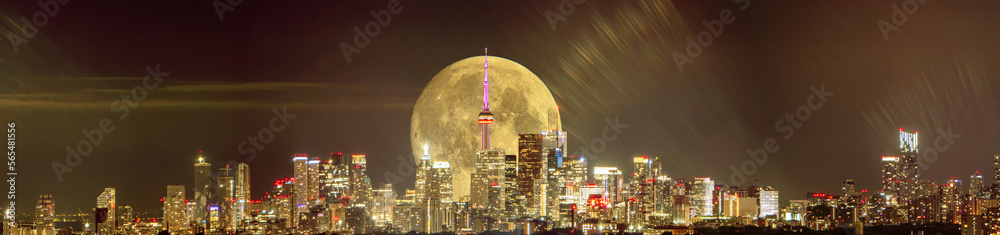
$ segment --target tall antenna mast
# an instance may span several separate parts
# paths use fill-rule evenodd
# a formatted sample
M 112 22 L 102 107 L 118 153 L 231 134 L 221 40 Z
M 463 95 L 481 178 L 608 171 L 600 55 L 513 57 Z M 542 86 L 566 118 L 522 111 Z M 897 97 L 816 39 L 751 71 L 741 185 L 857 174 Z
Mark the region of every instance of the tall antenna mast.
M 483 101 L 484 102 L 483 109 L 485 111 L 490 111 L 489 106 L 488 87 L 489 83 L 488 78 L 488 48 L 484 48 L 484 73 L 483 88 L 484 86 L 483 92 L 484 90 Z
M 484 48 L 484 68 L 483 91 L 483 110 L 479 114 L 478 120 L 478 124 L 482 125 L 482 149 L 486 150 L 490 148 L 490 143 L 489 132 L 490 130 L 489 125 L 494 123 L 494 118 L 492 113 L 489 107 L 489 94 L 488 67 L 488 48 Z

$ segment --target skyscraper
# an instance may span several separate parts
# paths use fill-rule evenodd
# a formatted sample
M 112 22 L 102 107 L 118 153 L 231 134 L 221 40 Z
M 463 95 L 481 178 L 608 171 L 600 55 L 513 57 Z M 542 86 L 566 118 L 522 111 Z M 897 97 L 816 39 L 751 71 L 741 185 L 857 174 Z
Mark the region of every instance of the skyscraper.
M 563 170 L 565 171 L 564 178 L 560 184 L 565 185 L 564 191 L 560 197 L 561 204 L 575 204 L 583 197 L 580 193 L 580 188 L 587 187 L 588 171 L 588 167 L 584 157 L 582 156 L 566 156 L 563 161 Z M 561 220 L 571 222 L 568 217 Z
M 423 201 L 424 197 L 426 193 L 433 162 L 431 157 L 429 153 L 429 147 L 426 143 L 424 146 L 424 154 L 420 158 L 420 159 L 417 163 L 415 185 L 415 192 L 414 196 L 416 201 Z
M 713 180 L 708 177 L 695 177 L 692 187 L 692 203 L 695 208 L 697 216 L 713 216 L 713 193 L 715 184 Z
M 396 195 L 394 192 L 390 183 L 385 183 L 378 189 L 374 190 L 373 202 L 374 206 L 372 216 L 376 227 L 383 227 L 393 223 L 394 215 L 394 208 L 396 205 Z
M 520 213 L 518 205 L 520 205 L 517 193 L 517 155 L 504 155 L 504 181 L 502 191 L 507 193 L 503 194 L 504 214 L 504 218 L 516 218 Z
M 216 193 L 218 196 L 218 209 L 217 211 L 218 223 L 210 228 L 214 231 L 218 231 L 222 232 L 235 230 L 235 221 L 234 217 L 236 209 L 235 194 L 235 179 L 234 172 L 229 165 L 224 168 L 220 168 L 221 176 L 218 177 L 218 187 Z
M 543 145 L 543 152 L 546 156 L 546 163 L 548 168 L 557 168 L 562 167 L 564 154 L 567 147 L 566 142 L 566 132 L 558 129 L 541 132 Z
M 117 208 L 116 215 L 119 221 L 119 226 L 129 228 L 133 226 L 134 220 L 134 215 L 132 207 L 127 205 L 118 205 Z M 188 212 L 185 212 L 185 217 L 186 221 L 192 221 L 190 217 L 192 215 Z M 194 203 L 187 203 L 189 207 L 193 207 Z
M 247 207 L 250 205 L 251 192 L 250 189 L 250 169 L 248 164 L 244 163 L 240 163 L 236 166 L 236 170 L 233 184 L 234 190 L 234 197 L 235 201 L 234 210 L 234 222 L 238 228 L 242 227 L 248 218 L 249 211 Z
M 656 160 L 645 156 L 633 157 L 634 167 L 632 180 L 629 186 L 630 190 L 629 193 L 631 197 L 629 200 L 631 205 L 629 214 L 635 214 L 639 224 L 644 224 L 647 218 L 653 211 L 654 196 L 653 197 L 656 174 L 659 170 L 659 165 Z M 706 186 L 711 188 L 714 187 L 714 183 Z M 709 216 L 713 208 L 708 208 Z M 709 201 L 711 202 L 712 194 L 709 194 Z
M 882 190 L 886 193 L 891 193 L 894 195 L 898 194 L 900 181 L 900 156 L 881 156 L 882 168 Z
M 342 152 L 331 153 L 331 158 L 325 166 L 321 168 L 320 179 L 322 186 L 320 194 L 326 198 L 326 202 L 332 204 L 344 204 L 348 199 L 350 175 L 350 160 L 345 160 Z
M 900 136 L 900 149 L 901 153 L 900 162 L 900 168 L 901 172 L 900 179 L 900 192 L 899 194 L 901 201 L 909 201 L 915 199 L 916 191 L 918 187 L 919 171 L 917 163 L 918 154 L 918 136 L 916 131 L 909 133 L 900 128 L 899 132 Z
M 185 200 L 185 189 L 184 185 L 167 185 L 167 194 L 163 201 L 163 208 L 164 228 L 172 234 L 181 234 L 186 233 L 188 222 L 185 218 L 186 201 Z
M 308 178 L 307 187 L 308 207 L 312 207 L 321 203 L 322 201 L 319 194 L 321 186 L 319 176 L 320 161 L 318 157 L 311 157 L 307 163 Z
M 413 228 L 418 231 L 426 231 L 428 224 L 428 218 L 426 211 L 428 207 L 428 195 L 431 194 L 433 177 L 433 173 L 432 169 L 433 165 L 432 158 L 429 152 L 429 148 L 427 144 L 424 145 L 424 153 L 417 164 L 414 195 L 411 204 L 413 209 L 419 216 L 412 218 Z M 485 177 L 476 177 L 474 172 L 472 181 L 471 194 L 477 197 L 475 201 L 478 206 L 485 207 L 486 203 L 486 197 L 484 189 L 475 186 L 486 183 Z
M 759 197 L 760 211 L 760 216 L 778 215 L 779 209 L 779 196 L 778 191 L 770 188 L 760 191 Z
M 414 209 L 414 205 L 412 204 L 415 193 L 415 190 L 406 190 L 401 199 L 396 200 L 396 204 L 394 208 L 393 223 L 394 227 L 396 231 L 414 231 L 416 227 L 415 221 L 417 216 L 415 216 Z
M 504 150 L 496 149 L 477 150 L 475 173 L 481 174 L 481 179 L 472 182 L 471 190 L 477 192 L 478 196 L 482 194 L 483 198 L 470 198 L 470 202 L 473 207 L 481 207 L 486 216 L 493 218 L 500 218 L 503 214 L 505 199 L 502 195 L 506 195 L 503 186 L 506 180 L 506 168 Z
M 374 222 L 371 220 L 372 196 L 372 190 L 371 181 L 367 174 L 367 163 L 365 154 L 351 154 L 351 162 L 350 192 L 349 196 L 350 200 L 349 206 L 347 209 L 348 214 L 347 217 L 348 226 L 356 233 L 367 233 Z
M 293 157 L 293 173 L 295 182 L 295 186 L 293 190 L 293 201 L 296 207 L 295 218 L 299 218 L 298 213 L 307 213 L 309 204 L 309 174 L 308 157 L 304 154 L 295 154 Z M 294 221 L 293 224 L 297 224 Z
M 356 206 L 363 206 L 371 209 L 372 191 L 371 181 L 367 173 L 367 163 L 365 154 L 351 154 L 353 169 L 351 179 L 351 201 Z
M 982 196 L 984 191 L 983 187 L 983 178 L 982 174 L 978 171 L 975 171 L 970 177 L 969 183 L 969 187 L 968 191 L 969 195 L 974 196 L 972 197 Z
M 723 205 L 719 207 L 723 208 L 720 212 L 719 216 L 731 217 L 735 217 L 739 215 L 739 203 L 738 196 L 733 192 L 728 192 L 723 194 L 722 202 L 718 202 Z
M 116 197 L 115 188 L 105 188 L 103 192 L 96 199 L 97 203 L 95 211 L 95 222 L 97 230 L 102 234 L 108 234 L 115 233 L 117 229 L 115 213 L 117 208 L 116 205 Z
M 855 184 L 853 179 L 847 179 L 843 181 L 842 190 L 845 196 L 852 196 L 857 195 L 857 190 L 856 192 Z
M 947 181 L 947 183 L 940 186 L 941 198 L 941 219 L 940 221 L 948 223 L 959 223 L 961 218 L 961 206 L 963 199 L 962 185 L 963 183 L 960 179 L 953 177 Z
M 51 195 L 40 195 L 40 196 L 36 203 L 35 212 L 34 225 L 39 235 L 50 235 L 55 234 L 54 225 L 54 219 L 55 215 L 54 206 L 54 200 Z
M 588 179 L 588 167 L 584 156 L 566 156 L 563 160 L 563 167 L 567 173 L 566 174 L 566 181 L 568 185 L 572 185 L 577 188 L 585 186 Z M 569 188 L 567 191 L 571 191 Z
M 545 162 L 545 167 L 543 170 L 545 181 L 544 211 L 543 215 L 549 218 L 550 221 L 559 221 L 559 197 L 565 189 L 566 185 L 561 183 L 560 180 L 566 173 L 563 167 L 563 158 L 566 147 L 566 132 L 558 129 L 542 132 L 543 151 Z
M 449 204 L 453 202 L 453 187 L 453 178 L 450 163 L 446 161 L 433 162 L 433 167 L 434 177 L 437 181 L 437 189 L 440 194 L 441 201 Z
M 998 154 L 994 154 L 994 184 L 996 184 L 1000 183 L 1000 153 L 996 153 Z
M 430 184 L 430 188 L 428 196 L 428 220 L 426 232 L 431 233 L 439 233 L 443 231 L 451 231 L 454 225 L 454 217 L 452 207 L 452 197 L 453 191 L 452 178 L 450 164 L 447 162 L 433 162 L 432 175 Z
M 519 207 L 524 211 L 521 216 L 535 217 L 539 211 L 540 196 L 539 191 L 536 187 L 543 180 L 542 175 L 543 164 L 542 153 L 542 139 L 540 134 L 519 134 L 519 141 L 518 150 L 517 191 L 518 195 L 522 195 L 524 199 Z
M 653 196 L 655 201 L 653 210 L 654 214 L 669 217 L 670 209 L 672 206 L 672 192 L 671 188 L 672 184 L 672 179 L 665 174 L 657 175 Z M 721 217 L 725 205 L 721 202 L 725 198 L 726 192 L 723 190 L 716 190 L 721 192 L 715 194 L 721 196 L 717 212 Z
M 594 179 L 596 182 L 598 187 L 602 188 L 608 203 L 612 205 L 616 205 L 622 201 L 621 195 L 623 182 L 623 178 L 622 174 L 617 167 L 594 167 Z M 588 197 L 590 195 L 580 195 L 584 198 Z
M 194 166 L 194 203 L 196 204 L 194 210 L 193 219 L 196 224 L 201 227 L 205 227 L 204 225 L 207 221 L 208 206 L 212 191 L 210 186 L 211 182 L 211 164 L 204 161 L 204 157 L 199 150 L 198 158 Z

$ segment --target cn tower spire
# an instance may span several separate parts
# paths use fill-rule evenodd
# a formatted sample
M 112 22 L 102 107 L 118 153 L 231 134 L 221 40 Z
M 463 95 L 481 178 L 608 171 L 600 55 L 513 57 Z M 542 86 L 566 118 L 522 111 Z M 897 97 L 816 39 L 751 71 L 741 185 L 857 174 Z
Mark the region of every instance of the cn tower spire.
M 486 111 L 490 111 L 489 107 L 488 84 L 489 86 L 488 75 L 488 48 L 484 48 L 484 73 L 483 88 L 484 86 L 483 93 L 483 103 L 484 101 L 483 110 Z
M 484 51 L 484 68 L 483 91 L 483 110 L 479 114 L 478 122 L 482 127 L 482 150 L 490 149 L 490 142 L 489 133 L 490 129 L 489 125 L 494 123 L 494 118 L 492 113 L 489 107 L 489 97 L 488 64 L 488 47 Z

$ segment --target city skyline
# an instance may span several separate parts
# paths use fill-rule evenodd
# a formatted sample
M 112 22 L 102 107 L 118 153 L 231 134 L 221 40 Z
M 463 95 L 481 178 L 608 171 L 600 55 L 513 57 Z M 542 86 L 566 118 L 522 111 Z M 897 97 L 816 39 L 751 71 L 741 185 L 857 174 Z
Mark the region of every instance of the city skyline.
M 945 185 L 955 177 L 967 186 L 996 184 L 994 161 L 1000 147 L 997 69 L 988 65 L 1000 59 L 1000 31 L 991 29 L 996 17 L 988 11 L 1000 3 L 925 2 L 898 24 L 897 8 L 906 2 L 885 0 L 847 7 L 832 3 L 721 1 L 594 2 L 456 2 L 393 1 L 300 4 L 245 1 L 220 14 L 212 4 L 157 1 L 142 3 L 120 1 L 104 4 L 77 2 L 59 5 L 57 13 L 34 2 L 0 2 L 0 34 L 17 33 L 22 16 L 30 20 L 38 11 L 51 16 L 25 44 L 0 44 L 0 120 L 17 123 L 18 211 L 32 217 L 31 204 L 46 194 L 56 202 L 55 214 L 72 214 L 97 208 L 93 198 L 108 192 L 135 213 L 161 214 L 168 186 L 188 200 L 218 196 L 204 189 L 221 168 L 231 168 L 232 190 L 248 200 L 261 200 L 278 182 L 305 175 L 336 156 L 361 157 L 372 203 L 382 195 L 404 196 L 421 180 L 417 170 L 423 159 L 412 151 L 429 143 L 415 143 L 413 119 L 421 96 L 437 74 L 456 62 L 480 57 L 483 71 L 499 69 L 486 63 L 510 61 L 538 76 L 557 106 L 554 128 L 505 136 L 503 143 L 490 128 L 514 118 L 492 106 L 492 96 L 517 89 L 488 90 L 506 78 L 493 73 L 467 79 L 482 85 L 480 109 L 463 111 L 469 120 L 443 122 L 483 131 L 456 138 L 482 146 L 469 162 L 455 162 L 449 148 L 429 148 L 428 175 L 448 164 L 447 178 L 497 183 L 501 192 L 532 187 L 554 190 L 536 192 L 525 203 L 554 203 L 565 172 L 546 174 L 544 181 L 502 170 L 508 168 L 550 169 L 562 163 L 516 161 L 520 148 L 491 151 L 491 147 L 522 144 L 536 134 L 540 146 L 556 146 L 541 137 L 558 138 L 565 147 L 544 155 L 567 159 L 582 155 L 590 180 L 619 173 L 630 186 L 637 157 L 656 158 L 658 175 L 691 183 L 709 179 L 728 188 L 737 182 L 756 182 L 780 192 L 778 207 L 787 207 L 813 193 L 840 194 L 848 178 L 856 191 L 879 191 L 886 187 L 907 188 L 900 196 L 916 199 L 924 179 Z M 451 184 L 455 204 L 472 186 L 464 182 Z M 481 160 L 490 167 L 464 175 L 464 165 Z M 720 213 L 709 204 L 698 213 Z M 894 185 L 886 175 L 908 180 Z M 433 144 L 454 144 L 455 140 L 442 139 Z M 634 190 L 658 190 L 655 184 Z M 707 184 L 698 188 L 713 197 Z M 319 186 L 297 185 L 298 191 Z M 885 32 L 886 22 L 897 29 Z M 135 99 L 137 88 L 145 97 Z

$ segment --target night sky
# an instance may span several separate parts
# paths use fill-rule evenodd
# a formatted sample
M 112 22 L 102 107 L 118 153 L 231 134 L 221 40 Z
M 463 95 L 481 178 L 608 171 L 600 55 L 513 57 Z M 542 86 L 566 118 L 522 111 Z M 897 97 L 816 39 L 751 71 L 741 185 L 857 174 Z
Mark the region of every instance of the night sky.
M 253 197 L 258 200 L 278 178 L 292 177 L 292 154 L 366 153 L 370 177 L 377 184 L 387 181 L 383 174 L 397 171 L 399 156 L 410 157 L 410 117 L 421 90 L 439 70 L 458 60 L 481 55 L 485 45 L 492 54 L 518 62 L 537 74 L 548 86 L 559 105 L 572 156 L 601 137 L 608 118 L 629 125 L 602 151 L 591 150 L 590 166 L 617 166 L 630 174 L 632 156 L 658 156 L 666 173 L 673 178 L 709 177 L 730 186 L 731 168 L 751 159 L 745 151 L 764 147 L 765 139 L 774 138 L 780 147 L 748 179 L 779 189 L 782 205 L 809 192 L 839 193 L 840 181 L 852 177 L 861 189 L 880 190 L 880 156 L 899 154 L 898 128 L 919 131 L 921 152 L 929 151 L 944 130 L 959 135 L 921 175 L 940 183 L 953 176 L 966 180 L 976 169 L 992 179 L 992 154 L 1000 151 L 1000 117 L 997 112 L 1000 66 L 1000 18 L 998 1 L 925 1 L 899 25 L 893 24 L 893 6 L 904 7 L 902 0 L 839 2 L 803 1 L 584 1 L 552 26 L 545 12 L 559 13 L 560 1 L 401 1 L 399 12 L 348 62 L 339 44 L 354 42 L 355 29 L 375 20 L 369 12 L 386 10 L 388 1 L 243 1 L 220 19 L 211 1 L 68 1 L 15 53 L 8 36 L 0 44 L 0 121 L 17 123 L 18 211 L 29 212 L 39 194 L 53 194 L 58 214 L 90 210 L 104 187 L 117 187 L 117 205 L 131 205 L 138 211 L 158 213 L 168 184 L 185 184 L 189 199 L 193 194 L 193 164 L 200 149 L 216 169 L 231 160 L 245 159 L 236 146 L 269 125 L 275 107 L 297 116 L 250 162 Z M 88 138 L 80 132 L 95 129 L 105 117 L 116 126 L 60 183 L 53 170 L 53 162 L 65 163 L 66 148 Z M 122 121 L 111 106 L 123 94 L 142 84 L 149 65 L 169 74 Z M 45 11 L 34 1 L 1 1 L 0 34 L 21 33 L 21 19 Z M 720 20 L 720 12 L 731 12 L 732 21 L 679 71 L 673 54 L 687 55 L 688 39 L 708 30 L 704 23 Z M 834 93 L 786 139 L 775 123 L 811 101 L 812 87 Z M 899 28 L 882 35 L 879 20 Z M 394 185 L 398 193 L 412 186 L 413 174 L 406 183 Z

